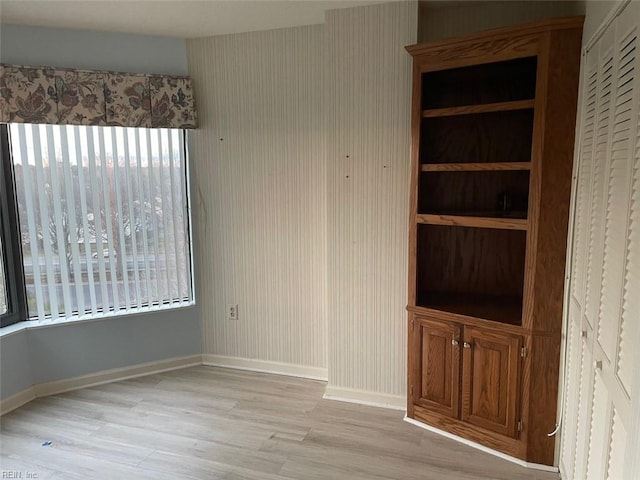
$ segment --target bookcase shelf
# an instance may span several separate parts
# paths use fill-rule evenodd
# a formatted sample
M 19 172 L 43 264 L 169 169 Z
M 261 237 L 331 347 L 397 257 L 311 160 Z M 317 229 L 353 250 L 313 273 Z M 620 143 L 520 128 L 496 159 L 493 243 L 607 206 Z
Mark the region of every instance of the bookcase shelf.
M 533 100 L 519 100 L 521 101 L 500 102 L 485 104 L 480 104 L 424 110 L 422 114 L 424 118 L 440 117 L 494 112 L 533 109 L 535 101 Z
M 425 164 L 421 165 L 421 171 L 426 172 L 459 171 L 508 171 L 531 170 L 531 162 L 485 162 L 483 163 L 461 163 Z
M 527 220 L 518 218 L 504 218 L 491 216 L 489 212 L 478 212 L 472 215 L 467 212 L 463 214 L 454 215 L 450 214 L 421 214 L 417 215 L 417 222 L 421 224 L 483 228 L 514 230 L 527 230 Z
M 421 306 L 433 310 L 461 315 L 477 319 L 482 319 L 517 326 L 521 325 L 522 313 L 522 297 L 516 296 L 507 296 L 472 294 L 464 294 L 438 291 L 422 292 L 417 303 Z

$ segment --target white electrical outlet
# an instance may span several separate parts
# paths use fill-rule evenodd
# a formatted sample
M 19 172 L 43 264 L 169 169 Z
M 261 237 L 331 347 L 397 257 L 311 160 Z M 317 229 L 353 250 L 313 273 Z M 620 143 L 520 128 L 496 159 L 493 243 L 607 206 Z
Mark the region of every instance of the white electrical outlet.
M 238 318 L 238 305 L 236 304 L 227 304 L 227 319 L 230 320 L 237 320 Z

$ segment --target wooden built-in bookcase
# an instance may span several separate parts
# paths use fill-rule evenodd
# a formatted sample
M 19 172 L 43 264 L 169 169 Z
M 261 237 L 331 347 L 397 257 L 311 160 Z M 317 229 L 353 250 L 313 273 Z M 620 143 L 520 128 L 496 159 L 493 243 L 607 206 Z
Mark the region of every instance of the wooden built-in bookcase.
M 546 436 L 555 428 L 565 260 L 582 26 L 582 16 L 484 32 L 463 38 L 406 47 L 414 59 L 409 264 L 409 329 L 408 416 L 529 462 L 552 465 L 554 457 L 554 438 Z

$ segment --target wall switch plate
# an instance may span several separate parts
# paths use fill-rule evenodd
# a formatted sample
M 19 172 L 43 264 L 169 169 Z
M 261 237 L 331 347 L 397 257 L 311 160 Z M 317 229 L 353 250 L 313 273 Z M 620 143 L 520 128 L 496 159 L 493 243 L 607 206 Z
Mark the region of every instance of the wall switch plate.
M 230 320 L 237 320 L 238 318 L 238 305 L 236 304 L 227 304 L 227 319 Z

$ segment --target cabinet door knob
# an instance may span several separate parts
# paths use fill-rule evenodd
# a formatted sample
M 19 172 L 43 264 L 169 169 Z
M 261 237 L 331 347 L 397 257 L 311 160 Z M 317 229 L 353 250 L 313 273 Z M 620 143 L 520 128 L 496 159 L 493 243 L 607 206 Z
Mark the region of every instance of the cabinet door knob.
M 452 345 L 457 346 L 459 343 L 459 341 L 455 339 L 452 339 L 451 342 Z
M 467 342 L 464 342 L 463 345 L 464 348 L 471 348 L 471 344 Z

